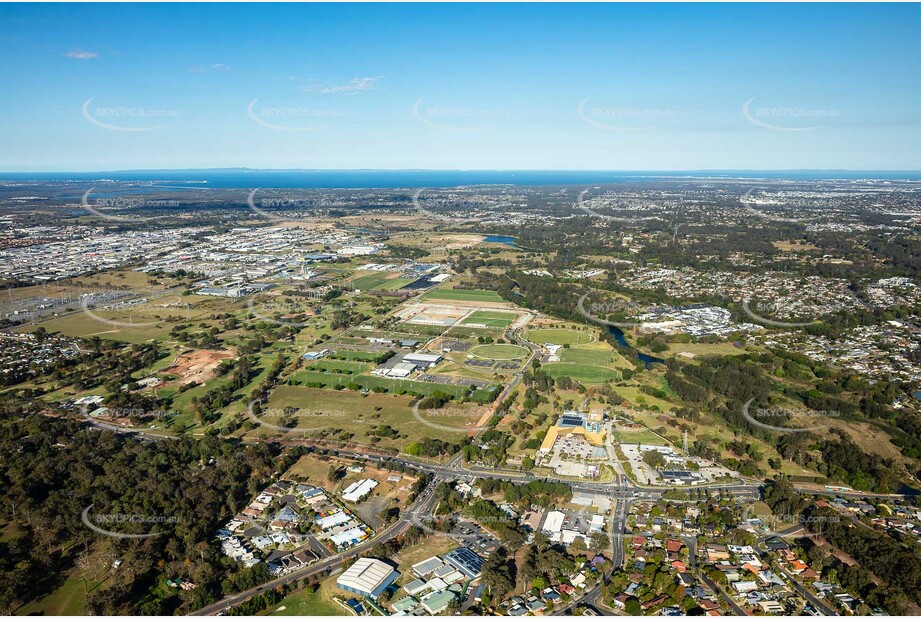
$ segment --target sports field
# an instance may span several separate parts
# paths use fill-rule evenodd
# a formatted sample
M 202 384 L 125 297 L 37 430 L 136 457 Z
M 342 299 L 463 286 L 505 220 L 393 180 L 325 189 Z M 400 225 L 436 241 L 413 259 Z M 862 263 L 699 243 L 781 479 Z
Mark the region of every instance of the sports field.
M 521 359 L 526 357 L 528 353 L 527 349 L 523 347 L 511 344 L 488 344 L 476 346 L 469 351 L 469 354 L 480 358 L 492 360 L 508 360 Z
M 378 272 L 372 274 L 364 275 L 356 279 L 351 282 L 354 288 L 360 290 L 393 290 L 398 289 L 411 282 L 413 279 L 394 277 L 393 273 L 384 273 Z
M 399 277 L 389 280 L 377 288 L 379 290 L 385 290 L 390 291 L 400 289 L 416 280 L 416 279 Z
M 331 357 L 344 359 L 350 361 L 355 361 L 372 362 L 381 355 L 377 353 L 360 351 L 348 350 L 339 350 L 330 355 Z
M 570 348 L 561 350 L 560 355 L 563 362 L 567 362 L 581 364 L 603 366 L 608 366 L 613 362 L 615 354 L 612 350 L 596 349 Z
M 533 343 L 542 344 L 562 345 L 566 344 L 575 345 L 587 343 L 591 342 L 595 338 L 591 334 L 585 331 L 580 331 L 569 329 L 559 328 L 557 329 L 538 329 L 529 331 L 526 335 L 526 338 Z
M 336 373 L 359 374 L 367 369 L 367 365 L 363 363 L 320 359 L 321 360 L 305 365 L 305 369 L 309 370 Z
M 431 300 L 448 300 L 478 302 L 506 303 L 499 294 L 493 291 L 485 290 L 442 289 L 437 289 L 426 294 L 425 298 Z
M 474 324 L 482 324 L 489 327 L 506 328 L 510 325 L 517 319 L 518 315 L 513 313 L 482 310 L 475 311 L 462 322 L 463 325 Z
M 577 364 L 562 362 L 544 364 L 541 369 L 550 375 L 555 378 L 565 376 L 577 381 L 584 383 L 602 383 L 608 380 L 621 380 L 621 375 L 619 371 L 605 367 Z
M 352 384 L 362 389 L 373 390 L 384 390 L 388 393 L 399 394 L 412 394 L 427 396 L 440 392 L 455 398 L 463 397 L 469 390 L 466 386 L 451 384 L 442 384 L 403 379 L 394 379 L 373 375 L 361 375 L 331 374 L 320 371 L 311 371 L 306 369 L 297 372 L 291 376 L 290 380 L 292 384 L 300 386 L 327 389 L 333 389 L 338 386 L 348 390 Z M 479 389 L 470 397 L 473 401 L 484 402 L 488 400 L 489 392 L 484 389 Z

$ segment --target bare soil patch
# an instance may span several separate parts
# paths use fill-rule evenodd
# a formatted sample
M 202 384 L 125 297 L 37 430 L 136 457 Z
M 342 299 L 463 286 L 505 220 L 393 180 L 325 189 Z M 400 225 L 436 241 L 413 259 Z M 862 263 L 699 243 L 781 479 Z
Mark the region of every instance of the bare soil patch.
M 166 369 L 164 373 L 178 377 L 174 384 L 182 385 L 194 382 L 205 384 L 213 377 L 215 369 L 223 360 L 235 358 L 235 354 L 231 351 L 217 350 L 194 350 L 180 354 L 173 365 Z

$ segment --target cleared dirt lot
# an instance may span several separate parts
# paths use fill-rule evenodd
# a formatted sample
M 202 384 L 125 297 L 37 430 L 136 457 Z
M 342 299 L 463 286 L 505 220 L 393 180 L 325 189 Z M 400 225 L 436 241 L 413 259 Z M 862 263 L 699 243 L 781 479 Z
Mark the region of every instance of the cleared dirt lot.
M 233 358 L 237 355 L 230 351 L 210 350 L 196 350 L 182 353 L 170 367 L 162 372 L 179 377 L 173 384 L 180 385 L 188 384 L 193 382 L 204 384 L 213 377 L 216 367 L 224 360 Z

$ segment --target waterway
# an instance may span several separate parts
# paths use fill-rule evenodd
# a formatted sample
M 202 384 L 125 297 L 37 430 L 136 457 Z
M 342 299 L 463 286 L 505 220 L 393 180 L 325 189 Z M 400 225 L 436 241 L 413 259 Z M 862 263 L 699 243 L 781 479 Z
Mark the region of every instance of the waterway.
M 135 182 L 153 182 L 164 185 L 181 185 L 193 184 L 200 188 L 395 188 L 448 187 L 478 185 L 516 185 L 520 186 L 597 185 L 631 182 L 647 182 L 668 179 L 708 179 L 731 178 L 763 180 L 768 179 L 862 179 L 921 180 L 920 172 L 817 170 L 793 171 L 751 171 L 729 170 L 685 171 L 473 170 L 286 170 L 227 168 L 219 169 L 130 170 L 97 172 L 0 172 L 0 181 L 56 181 L 101 182 L 108 180 Z
M 502 244 L 514 248 L 521 248 L 517 243 L 517 237 L 494 235 L 487 235 L 483 240 L 483 242 Z
M 608 332 L 613 336 L 620 346 L 630 349 L 634 349 L 627 340 L 623 331 L 619 328 L 615 326 L 606 326 Z M 651 356 L 641 352 L 637 351 L 637 356 L 639 360 L 643 362 L 648 370 L 655 363 L 665 363 L 663 359 Z

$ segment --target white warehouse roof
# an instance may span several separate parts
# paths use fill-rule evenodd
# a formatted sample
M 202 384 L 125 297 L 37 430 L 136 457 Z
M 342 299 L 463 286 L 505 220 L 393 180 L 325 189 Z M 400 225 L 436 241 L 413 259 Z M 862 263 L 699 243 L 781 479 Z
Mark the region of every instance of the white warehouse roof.
M 356 501 L 369 493 L 372 489 L 378 485 L 377 481 L 373 479 L 365 479 L 352 483 L 342 494 L 342 499 L 349 501 Z
M 547 515 L 542 528 L 544 532 L 553 533 L 559 533 L 562 529 L 565 518 L 565 513 L 558 511 L 550 511 Z
M 404 356 L 402 360 L 409 362 L 416 362 L 429 364 L 438 362 L 442 359 L 442 355 L 421 353 L 412 353 Z
M 359 559 L 337 579 L 337 584 L 351 590 L 356 590 L 371 595 L 389 577 L 394 573 L 394 568 L 383 561 L 371 558 L 364 557 Z

